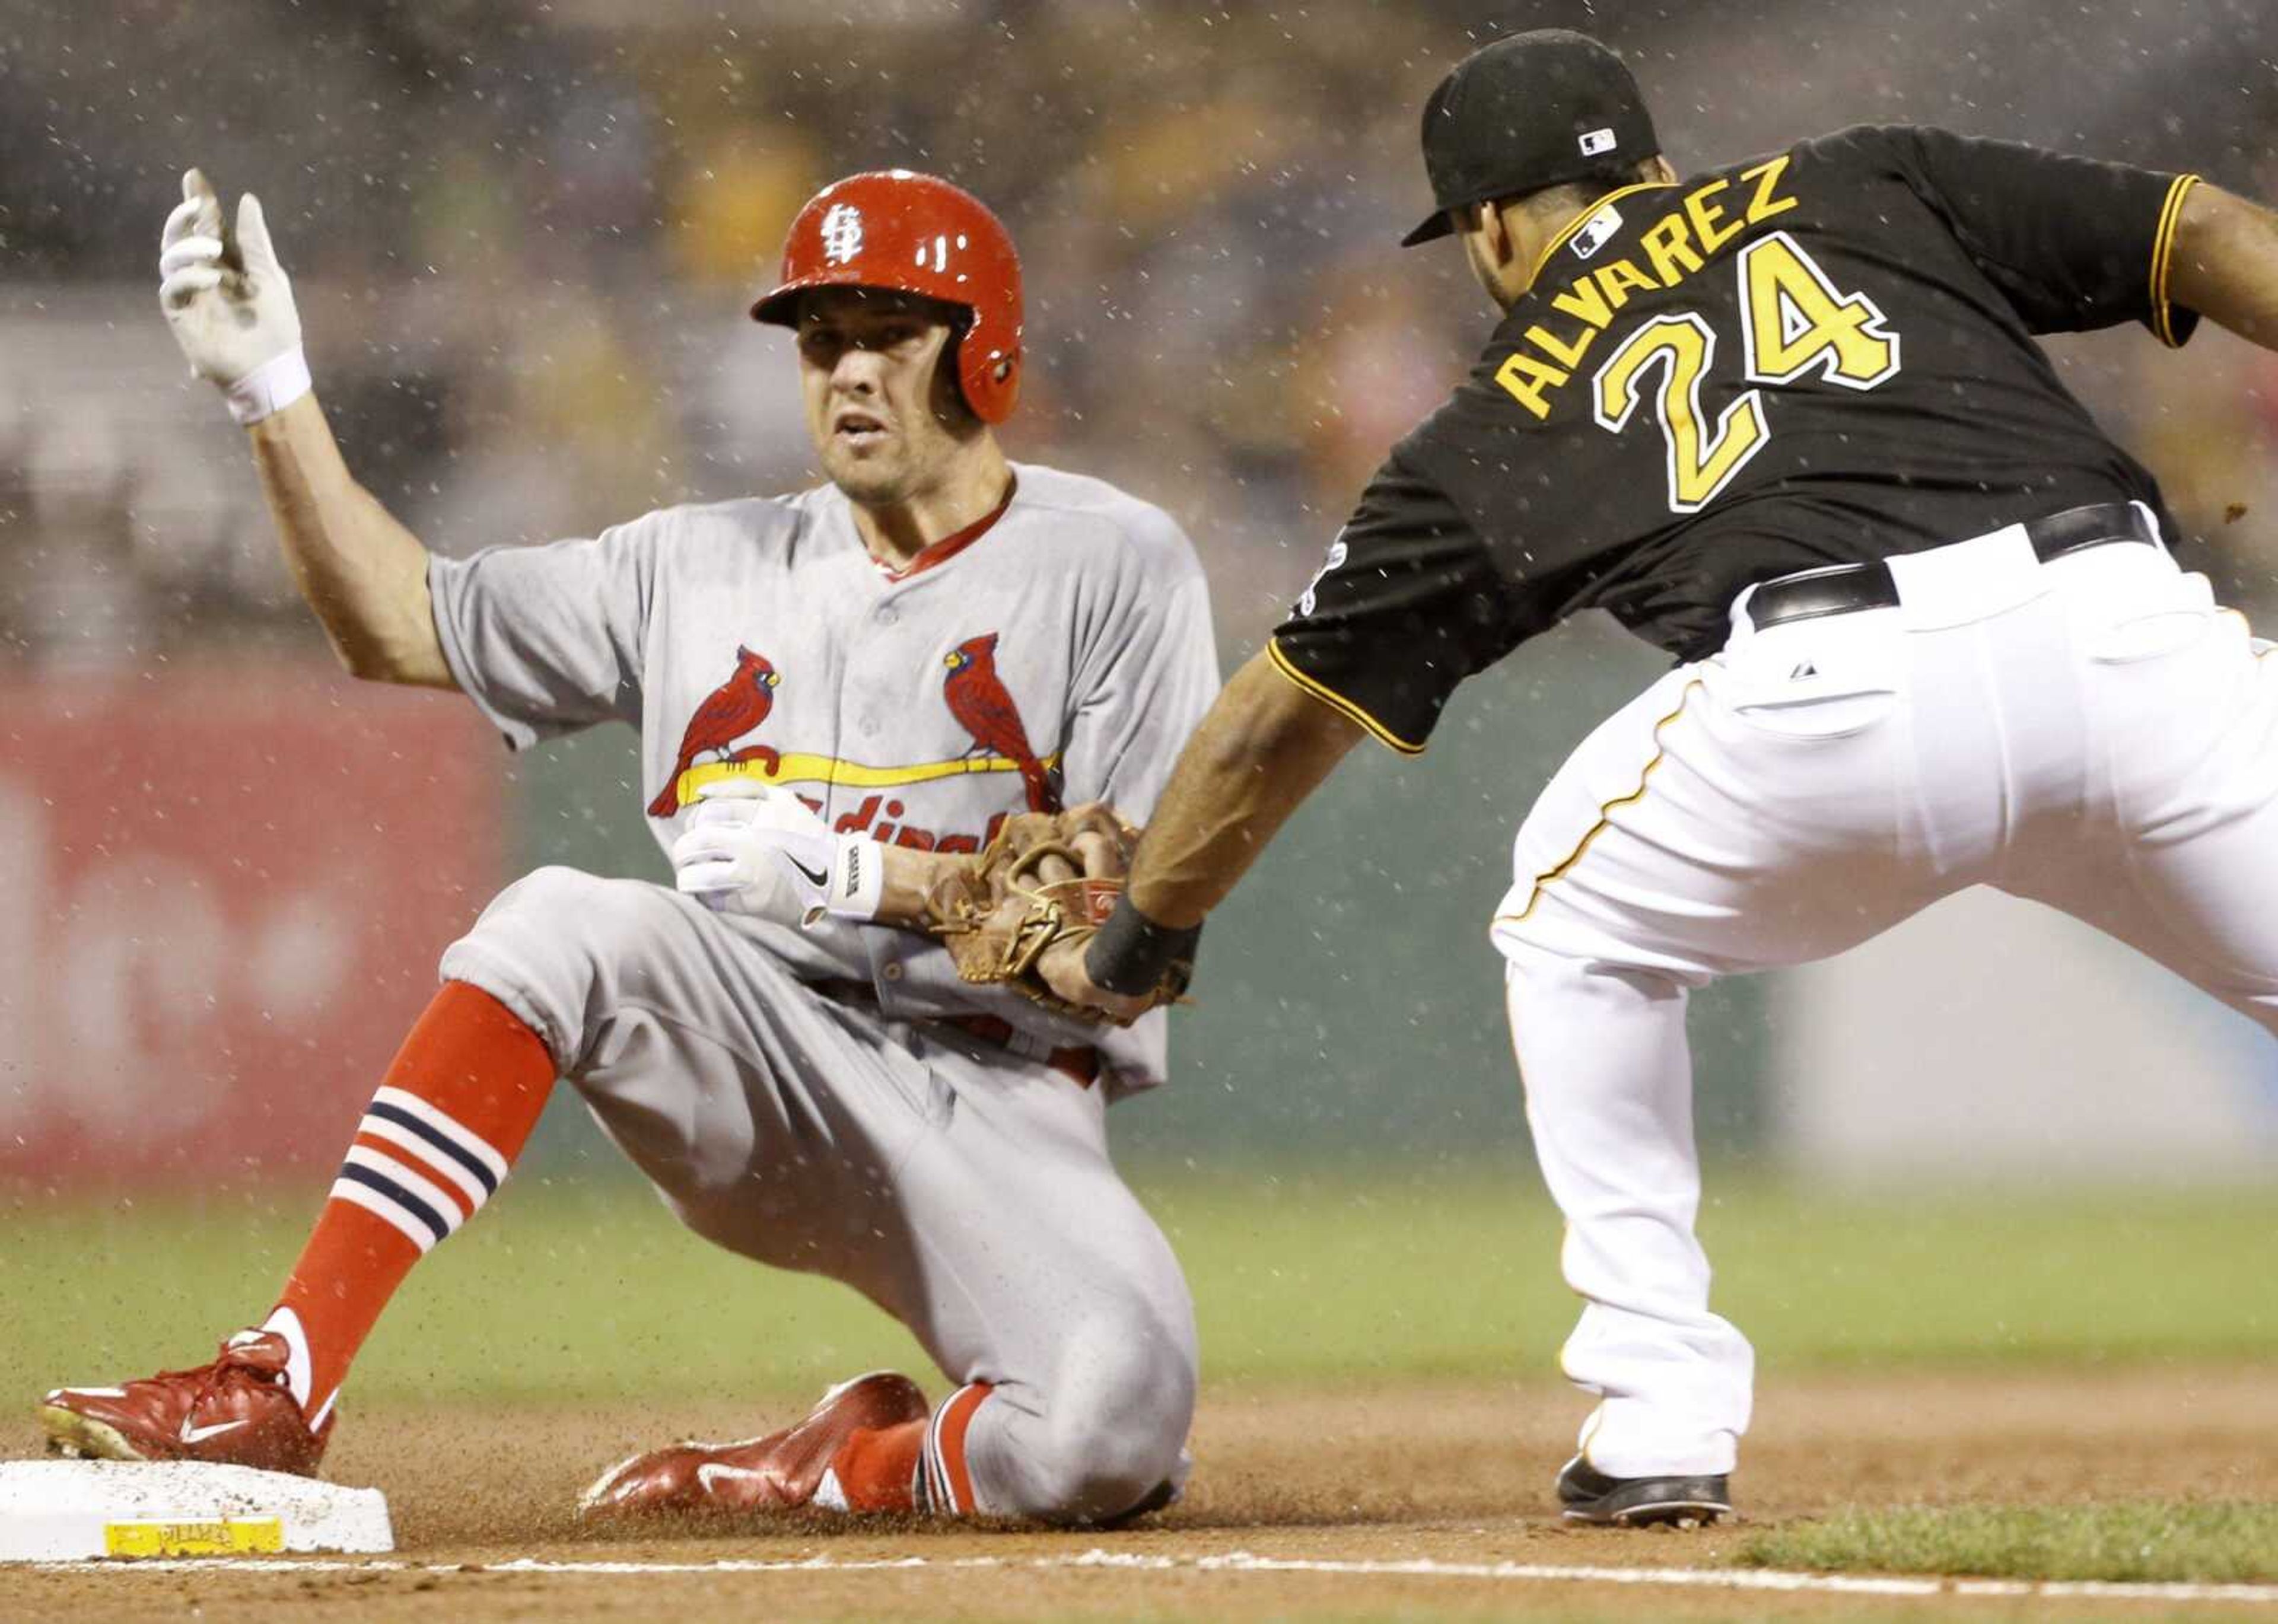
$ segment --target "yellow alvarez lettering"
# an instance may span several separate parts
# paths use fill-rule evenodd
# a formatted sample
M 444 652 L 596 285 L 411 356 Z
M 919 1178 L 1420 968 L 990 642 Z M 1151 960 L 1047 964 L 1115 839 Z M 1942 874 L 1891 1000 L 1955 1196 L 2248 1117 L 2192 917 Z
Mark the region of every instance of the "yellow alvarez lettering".
M 1776 189 L 1790 162 L 1790 156 L 1784 154 L 1742 172 L 1740 178 L 1757 181 L 1746 217 L 1747 224 L 1753 225 L 1798 206 L 1798 200 L 1792 195 L 1775 197 Z
M 1612 305 L 1594 278 L 1586 276 L 1577 279 L 1569 288 L 1553 296 L 1551 301 L 1554 309 L 1579 318 L 1594 329 L 1601 330 L 1610 322 Z
M 1597 285 L 1614 309 L 1618 309 L 1626 303 L 1632 290 L 1656 288 L 1661 284 L 1624 259 L 1618 259 L 1598 270 L 1594 278 Z
M 1571 344 L 1563 342 L 1539 324 L 1529 328 L 1525 336 L 1528 341 L 1548 355 L 1563 367 L 1570 370 L 1578 366 L 1596 334 L 1595 328 L 1586 328 Z
M 1539 420 L 1548 418 L 1556 393 L 1572 378 L 1594 342 L 1637 292 L 1676 287 L 1701 271 L 1752 226 L 1797 207 L 1798 199 L 1779 190 L 1790 160 L 1783 155 L 1742 171 L 1739 179 L 1754 183 L 1743 210 L 1732 180 L 1718 178 L 1693 188 L 1639 234 L 1639 248 L 1646 264 L 1622 256 L 1585 271 L 1548 299 L 1550 309 L 1574 321 L 1574 328 L 1563 332 L 1540 323 L 1529 325 L 1514 353 L 1498 367 L 1494 382 Z M 1840 361 L 1854 370 L 1864 365 L 1868 346 L 1877 335 L 1870 331 L 1842 336 L 1850 347 Z
M 1547 392 L 1568 381 L 1571 374 L 1527 355 L 1523 350 L 1515 352 L 1502 362 L 1496 374 L 1496 383 L 1540 419 L 1548 417 L 1549 405 Z
M 1640 241 L 1655 274 L 1664 286 L 1674 287 L 1688 275 L 1701 269 L 1705 262 L 1690 244 L 1688 226 L 1682 212 L 1672 212 L 1657 221 L 1642 233 Z
M 1726 223 L 1723 211 L 1712 200 L 1714 194 L 1726 187 L 1727 182 L 1719 179 L 1687 194 L 1683 202 L 1687 217 L 1704 252 L 1712 254 L 1746 229 L 1746 219 Z

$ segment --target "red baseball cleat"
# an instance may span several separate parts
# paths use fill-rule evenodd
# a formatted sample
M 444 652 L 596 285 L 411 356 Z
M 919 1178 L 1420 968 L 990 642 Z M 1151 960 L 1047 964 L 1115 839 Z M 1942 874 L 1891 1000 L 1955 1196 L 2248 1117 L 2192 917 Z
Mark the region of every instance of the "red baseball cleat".
M 181 1460 L 241 1466 L 313 1476 L 332 1431 L 330 1416 L 321 1431 L 311 1431 L 287 1380 L 287 1343 L 275 1333 L 245 1330 L 226 1340 L 215 1361 L 192 1369 L 165 1372 L 118 1387 L 61 1388 L 50 1392 L 35 1412 L 54 1451 L 69 1455 L 115 1460 Z
M 921 1391 L 906 1376 L 881 1370 L 831 1387 L 803 1422 L 763 1437 L 722 1445 L 689 1441 L 632 1457 L 604 1472 L 579 1499 L 579 1515 L 591 1518 L 667 1513 L 767 1512 L 809 1507 L 842 1511 L 907 1510 L 906 1497 L 895 1492 L 881 1501 L 845 1482 L 850 1445 L 860 1436 L 924 1422 L 929 1409 Z M 909 1460 L 914 1467 L 916 1436 Z

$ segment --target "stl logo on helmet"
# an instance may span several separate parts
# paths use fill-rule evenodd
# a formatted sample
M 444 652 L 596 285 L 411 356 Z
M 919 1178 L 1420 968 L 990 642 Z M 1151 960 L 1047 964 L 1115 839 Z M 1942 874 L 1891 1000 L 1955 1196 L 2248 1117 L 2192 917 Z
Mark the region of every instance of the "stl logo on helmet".
M 833 263 L 844 263 L 854 260 L 860 252 L 864 236 L 861 215 L 855 206 L 842 203 L 834 205 L 826 211 L 820 225 L 820 233 L 826 262 Z

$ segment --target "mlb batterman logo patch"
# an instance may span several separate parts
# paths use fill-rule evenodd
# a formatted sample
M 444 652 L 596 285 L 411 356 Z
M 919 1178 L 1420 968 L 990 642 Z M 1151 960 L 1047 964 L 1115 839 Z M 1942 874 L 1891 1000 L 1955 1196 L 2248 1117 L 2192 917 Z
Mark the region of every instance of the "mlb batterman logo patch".
M 1576 258 L 1586 261 L 1593 256 L 1622 225 L 1622 216 L 1610 205 L 1607 205 L 1595 213 L 1571 239 L 1571 247 Z
M 863 239 L 863 224 L 859 208 L 842 203 L 834 205 L 826 211 L 821 223 L 820 231 L 825 258 L 828 263 L 841 263 L 851 262 L 860 253 Z
M 1349 556 L 1349 544 L 1341 537 L 1330 545 L 1324 565 L 1309 583 L 1298 603 L 1298 612 L 1301 616 L 1311 616 L 1315 611 L 1319 586 L 1326 577 L 1342 567 Z

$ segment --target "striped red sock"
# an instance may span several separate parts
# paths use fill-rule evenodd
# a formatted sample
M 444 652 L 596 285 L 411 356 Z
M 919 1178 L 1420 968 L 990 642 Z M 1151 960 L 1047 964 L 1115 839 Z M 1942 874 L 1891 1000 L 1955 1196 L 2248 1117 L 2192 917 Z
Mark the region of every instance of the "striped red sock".
M 888 1428 L 859 1430 L 852 1433 L 831 1464 L 849 1511 L 859 1513 L 908 1513 L 914 1508 L 913 1483 L 929 1422 L 923 1417 Z
M 979 1510 L 967 1460 L 966 1442 L 973 1417 L 994 1391 L 991 1383 L 970 1383 L 950 1395 L 933 1414 L 927 1434 L 923 1466 L 925 1495 L 929 1509 L 936 1514 L 973 1515 Z
M 264 1329 L 284 1334 L 293 1351 L 289 1376 L 314 1428 L 322 1425 L 355 1353 L 413 1263 L 481 1208 L 504 1178 L 542 1112 L 556 1074 L 551 1056 L 535 1032 L 493 996 L 466 982 L 447 982 L 413 1026 L 367 1110 L 322 1212 Z

